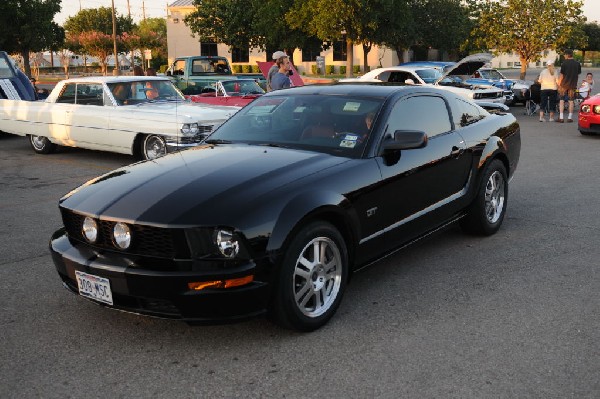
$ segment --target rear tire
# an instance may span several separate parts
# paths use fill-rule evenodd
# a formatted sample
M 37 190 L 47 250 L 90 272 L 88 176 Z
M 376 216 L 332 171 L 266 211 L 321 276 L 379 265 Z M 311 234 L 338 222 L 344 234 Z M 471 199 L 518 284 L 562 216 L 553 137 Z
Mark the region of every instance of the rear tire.
M 47 154 L 51 153 L 55 151 L 57 146 L 53 143 L 46 137 L 42 136 L 30 135 L 28 137 L 33 150 L 37 153 L 42 154 Z
M 341 301 L 345 288 L 348 276 L 348 257 L 346 244 L 341 234 L 333 225 L 323 222 L 313 222 L 300 230 L 292 240 L 286 250 L 280 269 L 274 297 L 271 306 L 271 315 L 277 323 L 285 327 L 302 331 L 313 331 L 326 324 L 336 311 Z
M 501 226 L 504 218 L 507 204 L 508 194 L 508 183 L 506 170 L 503 163 L 499 160 L 495 158 L 486 168 L 483 174 L 478 193 L 469 208 L 467 216 L 461 220 L 460 224 L 463 230 L 468 233 L 482 235 L 491 235 L 497 232 Z

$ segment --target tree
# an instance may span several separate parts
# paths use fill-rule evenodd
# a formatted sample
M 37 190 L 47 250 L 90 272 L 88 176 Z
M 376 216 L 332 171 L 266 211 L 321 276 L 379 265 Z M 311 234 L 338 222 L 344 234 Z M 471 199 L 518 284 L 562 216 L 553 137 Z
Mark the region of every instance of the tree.
M 64 31 L 53 21 L 54 15 L 61 11 L 60 0 L 5 0 L 0 3 L 0 48 L 10 53 L 18 53 L 23 59 L 25 73 L 31 77 L 31 71 L 29 59 L 30 52 L 38 52 L 53 47 L 64 40 Z
M 184 22 L 201 42 L 205 41 L 221 43 L 237 48 L 245 48 L 252 47 L 256 45 L 253 41 L 252 23 L 253 13 L 252 9 L 254 2 L 249 2 L 245 0 L 194 0 L 196 10 L 185 17 Z
M 471 28 L 468 8 L 463 5 L 461 0 L 427 0 L 418 2 L 415 8 L 413 8 L 413 14 L 415 18 L 418 40 L 416 44 L 426 48 L 432 48 L 451 53 L 458 52 L 462 44 L 468 39 Z M 435 26 L 435 30 L 430 28 Z
M 68 43 L 77 43 L 82 52 L 83 52 L 97 58 L 100 65 L 103 76 L 107 74 L 108 57 L 114 52 L 114 46 L 112 34 L 107 34 L 96 31 L 86 31 L 78 34 L 73 34 L 69 33 Z M 119 35 L 117 38 L 119 45 L 122 41 Z
M 419 35 L 419 31 L 413 10 L 416 10 L 419 0 L 406 0 L 401 2 L 393 0 L 381 0 L 381 16 L 379 25 L 378 36 L 380 43 L 395 51 L 399 60 L 403 60 L 402 56 L 403 52 L 418 42 Z M 432 27 L 426 27 L 428 30 Z
M 550 49 L 559 49 L 574 39 L 585 40 L 581 37 L 577 37 L 577 26 L 583 21 L 582 10 L 583 1 L 577 0 L 484 0 L 476 2 L 478 6 L 478 22 L 471 34 L 476 45 L 499 52 L 514 52 L 518 54 L 521 62 L 521 79 L 525 78 L 528 62 L 540 60 L 543 51 Z
M 585 60 L 586 51 L 600 51 L 600 25 L 596 22 L 591 23 L 585 23 L 581 28 L 582 32 L 584 33 L 587 38 L 587 45 L 579 48 L 582 52 L 582 61 L 586 61 Z
M 134 30 L 134 34 L 139 37 L 139 48 L 149 49 L 152 50 L 152 64 L 155 69 L 159 69 L 160 65 L 167 64 L 167 35 L 166 20 L 163 18 L 147 18 L 139 23 L 137 27 Z
M 81 10 L 75 15 L 68 18 L 63 25 L 64 29 L 71 34 L 76 35 L 85 32 L 95 31 L 110 35 L 112 35 L 112 8 L 104 7 L 100 7 L 95 9 L 85 9 Z M 127 16 L 121 16 L 116 11 L 116 27 L 117 35 L 127 32 L 132 32 L 134 27 L 131 17 Z
M 345 39 L 346 45 L 346 77 L 353 77 L 353 49 L 354 43 L 371 42 L 366 36 L 367 30 L 364 25 L 371 22 L 362 18 L 363 10 L 369 10 L 373 2 L 366 0 L 331 0 L 326 2 L 319 0 L 296 0 L 290 10 L 286 15 L 286 20 L 292 28 L 301 29 L 311 35 L 315 36 L 324 41 L 334 41 Z

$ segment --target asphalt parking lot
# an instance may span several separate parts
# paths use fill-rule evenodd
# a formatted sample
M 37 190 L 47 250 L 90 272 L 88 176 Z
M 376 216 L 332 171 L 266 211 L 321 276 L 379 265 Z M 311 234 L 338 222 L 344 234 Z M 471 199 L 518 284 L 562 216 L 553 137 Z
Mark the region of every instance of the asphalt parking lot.
M 539 123 L 535 116 L 524 116 L 522 106 L 511 109 L 522 125 L 522 149 L 520 165 L 510 187 L 507 218 L 498 234 L 487 238 L 465 236 L 455 227 L 355 275 L 336 316 L 323 328 L 307 335 L 283 330 L 263 319 L 228 325 L 191 327 L 183 323 L 153 319 L 104 309 L 69 293 L 61 285 L 48 252 L 49 235 L 61 225 L 57 202 L 62 195 L 88 179 L 133 161 L 129 156 L 68 148 L 47 156 L 34 154 L 25 138 L 0 135 L 0 398 L 101 398 L 167 398 L 270 398 L 596 398 L 600 397 L 600 179 L 600 137 L 579 135 L 575 124 Z

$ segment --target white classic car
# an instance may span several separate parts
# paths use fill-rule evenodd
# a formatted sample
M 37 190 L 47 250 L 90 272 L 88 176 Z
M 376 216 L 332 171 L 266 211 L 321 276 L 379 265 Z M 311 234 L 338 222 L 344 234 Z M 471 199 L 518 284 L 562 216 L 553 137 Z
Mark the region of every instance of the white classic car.
M 58 145 L 131 154 L 142 159 L 152 159 L 170 152 L 197 145 L 218 126 L 241 108 L 190 103 L 167 77 L 127 76 L 117 77 L 89 77 L 64 80 L 58 83 L 45 101 L 27 101 L 11 99 L 0 99 L 0 131 L 28 137 L 35 152 L 44 154 L 52 152 Z
M 496 103 L 505 104 L 506 100 L 503 91 L 489 84 L 473 84 L 466 82 L 466 78 L 470 76 L 481 67 L 491 60 L 492 55 L 485 53 L 470 55 L 446 69 L 434 66 L 424 66 L 417 62 L 404 65 L 380 68 L 375 69 L 358 78 L 341 79 L 340 82 L 396 82 L 410 84 L 430 84 L 453 92 L 480 104 L 485 103 Z

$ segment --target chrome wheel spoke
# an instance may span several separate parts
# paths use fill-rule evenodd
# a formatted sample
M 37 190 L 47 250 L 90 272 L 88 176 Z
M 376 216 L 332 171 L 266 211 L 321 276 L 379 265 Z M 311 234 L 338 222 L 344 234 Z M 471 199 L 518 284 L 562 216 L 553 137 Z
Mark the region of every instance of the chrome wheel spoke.
M 318 317 L 327 311 L 332 305 L 337 297 L 341 284 L 341 270 L 339 266 L 342 259 L 337 245 L 328 237 L 318 237 L 307 243 L 297 260 L 293 276 L 294 298 L 298 308 L 303 314 L 309 317 Z

